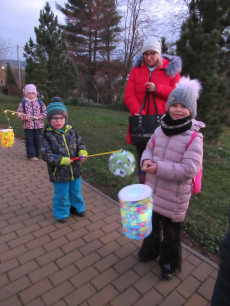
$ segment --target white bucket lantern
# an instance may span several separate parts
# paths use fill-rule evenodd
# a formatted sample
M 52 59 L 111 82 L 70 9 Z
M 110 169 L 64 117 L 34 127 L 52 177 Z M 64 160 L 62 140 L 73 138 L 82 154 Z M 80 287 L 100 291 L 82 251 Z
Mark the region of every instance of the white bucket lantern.
M 149 186 L 142 184 L 136 184 L 125 187 L 118 194 L 121 212 L 121 217 L 122 221 L 123 231 L 126 236 L 131 239 L 137 240 L 145 238 L 151 234 L 152 228 L 152 213 L 153 203 L 152 190 Z

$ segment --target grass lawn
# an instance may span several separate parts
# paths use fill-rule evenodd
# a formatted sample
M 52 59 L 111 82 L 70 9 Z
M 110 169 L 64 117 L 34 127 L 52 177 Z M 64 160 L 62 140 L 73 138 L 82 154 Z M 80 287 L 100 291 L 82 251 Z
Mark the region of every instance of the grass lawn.
M 204 164 L 202 186 L 202 192 L 195 196 L 193 194 L 184 224 L 185 231 L 196 241 L 203 245 L 208 252 L 214 254 L 219 253 L 219 244 L 226 232 L 228 224 L 228 214 L 230 194 L 230 179 L 229 175 L 230 171 L 230 129 L 226 128 L 221 138 L 218 143 L 212 145 L 204 144 Z M 131 152 L 136 156 L 135 147 L 126 143 L 126 134 L 129 114 L 125 112 L 89 107 L 68 106 L 68 122 L 74 125 L 86 144 L 89 155 L 94 154 L 121 149 L 122 148 Z M 108 163 L 109 155 L 88 158 L 83 165 L 84 169 L 83 179 L 103 192 L 113 198 L 117 200 L 117 194 L 119 190 L 128 185 L 138 183 L 137 170 L 129 178 L 122 178 L 116 177 L 108 170 Z M 2 102 L 0 95 L 0 121 L 1 127 L 8 127 L 8 122 L 4 110 L 17 110 L 18 103 Z M 20 139 L 24 139 L 24 134 L 21 121 L 17 119 L 15 115 L 8 113 L 10 120 L 10 124 L 14 130 L 15 136 Z

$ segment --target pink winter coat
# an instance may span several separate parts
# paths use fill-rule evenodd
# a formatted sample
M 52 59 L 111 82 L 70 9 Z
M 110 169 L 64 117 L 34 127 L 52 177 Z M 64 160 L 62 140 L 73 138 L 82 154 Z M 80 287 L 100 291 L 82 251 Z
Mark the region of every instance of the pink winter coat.
M 41 101 L 42 107 L 40 105 L 37 99 L 33 100 L 35 101 L 31 101 L 25 100 L 25 113 L 22 104 L 22 101 L 19 105 L 18 112 L 22 114 L 18 114 L 17 117 L 22 120 L 23 120 L 23 127 L 25 129 L 42 129 L 44 126 L 43 118 L 44 119 L 46 118 L 46 107 L 44 103 L 42 102 Z M 43 119 L 38 120 L 36 119 L 24 120 L 26 114 L 34 116 L 35 117 L 41 116 L 42 118 Z
M 187 150 L 186 148 L 194 131 L 189 130 L 182 134 L 171 136 L 170 137 L 165 135 L 160 127 L 158 127 L 153 135 L 155 142 L 155 148 L 153 147 L 152 138 L 149 141 L 141 159 L 141 166 L 144 160 L 149 159 L 158 164 L 158 166 L 156 174 L 146 174 L 146 185 L 150 186 L 153 190 L 154 203 L 153 208 L 154 211 L 173 220 L 171 222 L 181 222 L 185 219 L 185 215 L 188 208 L 192 189 L 192 179 L 198 172 L 202 164 L 203 154 L 203 137 L 201 133 L 198 133 Z

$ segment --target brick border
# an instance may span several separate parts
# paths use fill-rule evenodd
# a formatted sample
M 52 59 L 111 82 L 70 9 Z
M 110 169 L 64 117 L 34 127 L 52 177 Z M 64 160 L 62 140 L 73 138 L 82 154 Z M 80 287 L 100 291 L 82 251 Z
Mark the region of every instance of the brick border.
M 186 250 L 188 251 L 195 256 L 208 264 L 214 268 L 218 270 L 219 270 L 219 266 L 207 258 L 197 252 L 191 248 L 186 245 L 182 243 L 182 247 Z M 96 188 L 94 187 L 82 180 L 82 183 L 96 192 L 107 199 L 115 204 L 115 205 L 120 206 L 120 204 L 116 201 L 103 193 Z M 25 143 L 16 138 L 15 139 L 16 141 L 25 146 Z

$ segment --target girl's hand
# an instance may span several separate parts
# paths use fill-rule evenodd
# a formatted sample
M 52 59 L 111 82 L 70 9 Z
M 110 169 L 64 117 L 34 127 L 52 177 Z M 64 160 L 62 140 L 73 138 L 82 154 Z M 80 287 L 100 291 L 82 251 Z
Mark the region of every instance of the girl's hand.
M 81 153 L 80 157 L 81 155 L 80 162 L 84 162 L 86 160 L 86 156 L 82 154 Z M 82 158 L 83 157 L 85 158 Z
M 41 116 L 36 117 L 40 120 L 43 120 Z
M 144 170 L 149 166 L 147 165 L 149 165 L 153 162 L 150 160 L 145 160 L 142 165 L 141 169 Z
M 24 120 L 30 120 L 30 116 L 29 115 L 25 115 L 27 116 L 24 116 Z
M 156 174 L 157 170 L 158 167 L 156 163 L 154 163 L 150 162 L 149 164 L 148 162 L 149 167 L 145 168 L 146 173 L 155 174 Z
M 153 92 L 155 92 L 157 88 L 157 86 L 152 82 L 148 82 L 144 84 L 149 86 L 147 87 L 148 89 L 148 91 Z

